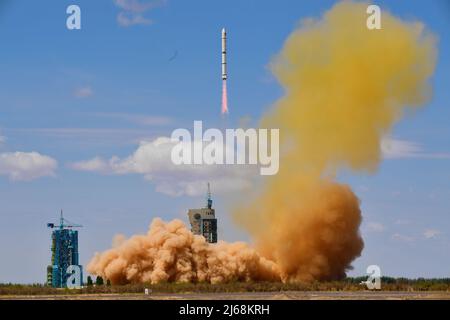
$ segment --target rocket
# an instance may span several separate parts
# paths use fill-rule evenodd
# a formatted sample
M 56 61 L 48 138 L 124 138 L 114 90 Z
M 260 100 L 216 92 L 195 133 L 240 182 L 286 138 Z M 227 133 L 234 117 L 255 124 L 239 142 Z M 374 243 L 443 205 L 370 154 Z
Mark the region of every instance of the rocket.
M 224 115 L 228 114 L 228 106 L 227 87 L 227 63 L 226 58 L 227 50 L 226 46 L 227 38 L 225 28 L 224 29 L 223 27 L 221 36 L 222 44 L 222 105 L 221 114 Z
M 227 80 L 227 69 L 226 54 L 227 50 L 226 49 L 226 40 L 227 42 L 226 31 L 224 27 L 222 30 L 222 80 Z

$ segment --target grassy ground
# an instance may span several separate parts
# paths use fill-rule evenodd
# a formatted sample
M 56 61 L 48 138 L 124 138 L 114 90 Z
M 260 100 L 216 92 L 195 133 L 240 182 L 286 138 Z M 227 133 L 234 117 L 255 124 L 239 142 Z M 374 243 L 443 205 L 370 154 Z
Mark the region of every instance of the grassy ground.
M 110 294 L 143 293 L 145 288 L 151 289 L 153 293 L 217 293 L 240 292 L 277 292 L 300 291 L 361 291 L 366 290 L 365 286 L 360 284 L 361 281 L 366 281 L 366 277 L 362 278 L 347 278 L 340 281 L 304 283 L 257 282 L 234 282 L 222 284 L 196 283 L 176 283 L 142 284 L 89 286 L 82 289 L 57 289 L 39 284 L 29 285 L 7 284 L 0 284 L 0 295 L 63 295 L 96 294 Z M 439 291 L 450 292 L 450 278 L 440 279 L 411 279 L 382 277 L 382 291 Z

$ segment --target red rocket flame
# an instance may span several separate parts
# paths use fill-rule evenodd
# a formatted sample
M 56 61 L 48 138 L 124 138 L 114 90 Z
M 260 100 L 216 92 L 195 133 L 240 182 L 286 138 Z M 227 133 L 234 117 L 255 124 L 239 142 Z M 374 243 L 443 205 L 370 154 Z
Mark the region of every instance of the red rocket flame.
M 221 111 L 222 115 L 227 114 L 228 114 L 228 107 L 227 90 L 227 84 L 226 86 L 227 81 L 225 80 L 223 80 L 222 98 L 222 109 Z

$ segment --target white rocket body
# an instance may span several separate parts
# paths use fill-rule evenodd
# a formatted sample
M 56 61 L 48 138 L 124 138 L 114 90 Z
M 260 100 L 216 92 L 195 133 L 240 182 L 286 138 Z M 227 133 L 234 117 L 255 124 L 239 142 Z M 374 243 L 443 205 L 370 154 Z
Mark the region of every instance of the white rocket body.
M 226 54 L 227 50 L 226 49 L 226 42 L 227 40 L 225 28 L 223 28 L 222 31 L 222 80 L 227 80 L 227 69 Z

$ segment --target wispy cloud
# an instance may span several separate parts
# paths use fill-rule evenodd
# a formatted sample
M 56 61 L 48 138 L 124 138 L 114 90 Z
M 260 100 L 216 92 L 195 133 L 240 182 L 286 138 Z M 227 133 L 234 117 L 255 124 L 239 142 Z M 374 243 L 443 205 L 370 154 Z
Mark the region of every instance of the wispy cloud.
M 426 152 L 421 144 L 414 142 L 410 141 L 391 138 L 384 138 L 381 143 L 381 148 L 384 158 L 389 159 L 414 158 L 442 159 L 450 159 L 450 153 L 446 152 L 440 153 L 434 153 Z
M 22 134 L 45 137 L 55 139 L 62 139 L 66 140 L 70 139 L 74 140 L 78 143 L 86 143 L 105 144 L 109 143 L 120 144 L 126 143 L 127 144 L 135 144 L 141 141 L 157 135 L 153 129 L 138 129 L 116 128 L 84 128 L 75 127 L 71 128 L 18 128 L 4 129 L 13 134 Z
M 442 233 L 438 230 L 434 229 L 427 229 L 423 232 L 423 236 L 427 239 L 433 239 L 440 235 Z
M 129 122 L 136 124 L 147 126 L 162 126 L 167 125 L 173 123 L 173 119 L 168 117 L 139 114 L 121 113 L 92 113 L 91 115 L 99 117 L 115 119 L 121 120 Z
M 414 241 L 414 238 L 409 236 L 398 233 L 394 233 L 391 238 L 394 240 L 401 242 L 410 243 Z
M 120 26 L 126 27 L 134 25 L 147 25 L 152 24 L 152 20 L 149 19 L 139 14 L 133 14 L 125 12 L 120 12 L 117 17 L 117 21 Z
M 139 128 L 125 128 L 107 127 L 103 128 L 99 127 L 87 128 L 74 127 L 38 128 L 5 128 L 5 132 L 18 138 L 23 139 L 32 139 L 44 140 L 48 143 L 62 144 L 66 146 L 88 148 L 102 148 L 106 146 L 115 148 L 122 147 L 131 147 L 135 146 L 143 141 L 150 141 L 158 137 L 167 133 L 167 128 L 160 126 L 143 126 Z
M 77 98 L 86 98 L 90 97 L 94 95 L 93 89 L 91 87 L 87 86 L 85 87 L 81 87 L 77 88 L 74 92 L 74 96 Z
M 377 222 L 369 222 L 368 224 L 367 222 L 367 227 L 368 231 L 380 233 L 384 231 L 385 230 L 385 226 L 381 223 Z
M 411 221 L 406 219 L 399 219 L 395 221 L 395 224 L 398 225 L 407 225 L 411 224 Z
M 363 192 L 365 193 L 370 191 L 370 187 L 366 185 L 360 185 L 356 187 L 359 190 L 357 191 Z
M 164 5 L 168 1 L 164 0 L 141 1 L 137 0 L 114 0 L 114 4 L 122 10 L 118 14 L 117 21 L 120 26 L 126 27 L 136 25 L 148 25 L 154 22 L 146 16 L 147 12 L 157 7 Z
M 0 175 L 7 175 L 11 181 L 28 181 L 47 176 L 54 176 L 57 165 L 57 161 L 50 157 L 36 152 L 16 152 L 12 153 L 0 153 Z
M 6 141 L 6 137 L 0 134 L 0 145 L 4 144 Z

